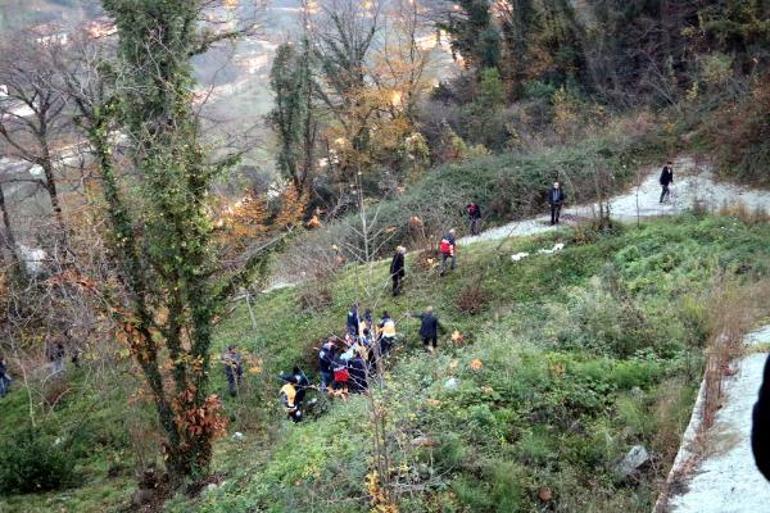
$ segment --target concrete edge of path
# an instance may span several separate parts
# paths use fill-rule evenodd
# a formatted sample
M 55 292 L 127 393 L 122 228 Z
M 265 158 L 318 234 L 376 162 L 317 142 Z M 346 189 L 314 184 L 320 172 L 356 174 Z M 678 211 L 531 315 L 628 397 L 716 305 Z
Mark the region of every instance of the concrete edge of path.
M 689 423 L 683 435 L 681 444 L 666 480 L 663 490 L 654 507 L 653 513 L 668 513 L 672 511 L 672 500 L 687 494 L 686 488 L 700 468 L 709 458 L 708 451 L 700 444 L 708 444 L 708 435 L 717 427 L 718 419 L 708 430 L 704 431 L 703 423 L 706 389 L 706 379 L 704 371 L 704 377 L 701 382 L 698 394 Z M 768 342 L 770 335 L 770 324 L 764 324 L 746 334 L 743 338 L 745 352 L 733 362 L 737 368 L 741 368 L 743 362 L 756 355 L 752 349 Z M 722 395 L 729 400 L 731 381 L 725 380 L 726 387 Z M 750 472 L 756 472 L 753 460 L 747 460 L 745 468 Z M 746 419 L 750 422 L 751 412 L 746 410 Z M 762 375 L 756 385 L 756 391 L 760 388 Z M 717 419 L 725 410 L 720 408 Z M 753 406 L 755 397 L 749 402 Z M 729 376 L 734 380 L 736 376 Z

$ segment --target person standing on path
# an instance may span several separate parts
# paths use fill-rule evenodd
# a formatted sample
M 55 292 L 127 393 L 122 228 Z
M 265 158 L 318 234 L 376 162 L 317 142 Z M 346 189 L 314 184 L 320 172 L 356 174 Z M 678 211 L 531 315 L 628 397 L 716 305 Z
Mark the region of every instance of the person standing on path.
M 455 253 L 456 249 L 456 238 L 455 240 L 456 233 L 455 229 L 450 229 L 448 233 L 441 240 L 439 248 L 442 260 L 439 274 L 442 276 L 446 273 L 446 264 L 447 260 L 451 260 L 451 270 L 454 270 L 456 265 L 456 257 Z
M 670 195 L 670 185 L 673 184 L 673 171 L 672 162 L 668 161 L 666 165 L 663 167 L 659 181 L 662 187 L 660 199 L 660 204 L 664 203 L 664 200 L 668 199 Z
M 392 295 L 395 297 L 401 294 L 402 282 L 405 277 L 405 257 L 406 249 L 402 246 L 398 246 L 392 260 L 390 268 L 390 272 L 393 285 L 392 288 Z
M 469 226 L 471 235 L 475 236 L 479 235 L 480 231 L 481 215 L 481 211 L 479 205 L 472 201 L 466 206 L 466 212 L 468 216 L 469 220 Z
M 428 306 L 424 312 L 419 314 L 413 315 L 421 320 L 421 324 L 419 334 L 425 347 L 429 352 L 433 353 L 437 346 L 438 334 L 439 330 L 444 331 L 443 327 L 439 321 L 438 317 L 434 314 L 432 306 Z
M 559 221 L 561 209 L 566 199 L 566 196 L 558 181 L 555 181 L 552 187 L 548 192 L 548 200 L 551 210 L 551 225 L 559 224 Z

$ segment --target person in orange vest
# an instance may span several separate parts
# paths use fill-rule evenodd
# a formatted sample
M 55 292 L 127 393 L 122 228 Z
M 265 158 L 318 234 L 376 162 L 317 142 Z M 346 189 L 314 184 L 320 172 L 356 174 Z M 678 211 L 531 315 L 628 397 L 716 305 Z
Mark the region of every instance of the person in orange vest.
M 455 237 L 456 233 L 455 229 L 450 229 L 442 239 L 439 248 L 441 254 L 442 262 L 441 261 L 440 275 L 444 275 L 446 271 L 446 264 L 447 260 L 451 260 L 451 270 L 454 270 L 456 265 L 456 257 L 455 253 L 456 249 L 456 242 Z

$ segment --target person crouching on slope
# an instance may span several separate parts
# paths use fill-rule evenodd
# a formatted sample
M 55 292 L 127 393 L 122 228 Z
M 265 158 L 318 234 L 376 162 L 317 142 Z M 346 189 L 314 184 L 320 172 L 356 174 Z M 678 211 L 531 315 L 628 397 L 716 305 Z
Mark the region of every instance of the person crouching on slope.
M 438 334 L 439 330 L 444 331 L 443 327 L 436 316 L 433 311 L 433 307 L 429 305 L 423 313 L 413 315 L 421 320 L 421 324 L 419 334 L 425 347 L 429 352 L 433 353 L 437 346 Z
M 439 246 L 439 250 L 441 254 L 442 262 L 441 261 L 440 275 L 443 276 L 446 271 L 446 264 L 447 260 L 451 260 L 451 270 L 454 270 L 456 265 L 456 242 L 455 238 L 456 232 L 454 229 L 450 229 L 442 239 Z

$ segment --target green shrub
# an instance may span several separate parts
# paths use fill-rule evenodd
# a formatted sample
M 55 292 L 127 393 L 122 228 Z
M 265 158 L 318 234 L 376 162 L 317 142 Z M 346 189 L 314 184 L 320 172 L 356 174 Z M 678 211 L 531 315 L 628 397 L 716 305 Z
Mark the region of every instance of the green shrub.
M 0 459 L 3 463 L 0 467 L 0 492 L 8 494 L 17 493 L 34 493 L 60 489 L 72 484 L 74 477 L 74 458 L 59 441 L 52 439 L 36 429 L 29 428 L 18 432 L 0 447 Z

